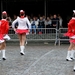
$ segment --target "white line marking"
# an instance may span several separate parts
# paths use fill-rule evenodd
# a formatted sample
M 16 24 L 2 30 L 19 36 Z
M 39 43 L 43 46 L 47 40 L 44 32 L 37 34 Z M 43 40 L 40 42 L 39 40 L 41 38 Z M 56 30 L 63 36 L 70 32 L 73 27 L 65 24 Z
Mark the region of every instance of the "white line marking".
M 48 52 L 43 55 L 32 64 L 29 68 L 24 71 L 24 75 L 29 72 L 30 69 L 34 66 L 35 66 L 36 63 L 40 61 L 40 59 L 41 59 L 47 55 L 54 51 L 55 50 L 52 50 Z

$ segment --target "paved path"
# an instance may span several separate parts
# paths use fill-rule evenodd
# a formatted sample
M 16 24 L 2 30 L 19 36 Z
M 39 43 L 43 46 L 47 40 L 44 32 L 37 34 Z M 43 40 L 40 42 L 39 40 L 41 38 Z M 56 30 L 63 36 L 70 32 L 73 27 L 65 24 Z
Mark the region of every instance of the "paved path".
M 4 60 L 0 60 L 0 75 L 75 75 L 75 72 L 73 72 L 74 61 L 70 62 L 72 61 L 67 61 L 65 60 L 67 51 L 67 49 L 69 45 L 65 44 L 67 45 L 56 46 L 52 45 L 43 45 L 45 46 L 41 45 L 28 45 L 26 46 L 25 55 L 23 56 L 21 56 L 19 52 L 20 52 L 19 46 L 7 46 L 6 57 L 7 55 L 7 60 L 3 61 Z M 1 54 L 0 52 L 0 56 L 1 58 Z

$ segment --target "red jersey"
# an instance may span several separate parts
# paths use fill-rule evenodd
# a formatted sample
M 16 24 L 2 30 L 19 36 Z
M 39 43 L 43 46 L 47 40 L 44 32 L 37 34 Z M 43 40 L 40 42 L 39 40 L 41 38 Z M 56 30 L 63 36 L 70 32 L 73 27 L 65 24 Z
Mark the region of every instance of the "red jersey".
M 68 24 L 68 32 L 73 33 L 75 34 L 75 18 L 72 18 Z
M 68 30 L 66 34 L 63 35 L 68 36 L 70 37 L 74 35 L 75 35 L 75 18 L 73 18 L 69 21 L 68 26 Z
M 9 28 L 9 23 L 6 19 L 2 19 L 1 21 L 0 19 L 0 34 L 8 34 Z

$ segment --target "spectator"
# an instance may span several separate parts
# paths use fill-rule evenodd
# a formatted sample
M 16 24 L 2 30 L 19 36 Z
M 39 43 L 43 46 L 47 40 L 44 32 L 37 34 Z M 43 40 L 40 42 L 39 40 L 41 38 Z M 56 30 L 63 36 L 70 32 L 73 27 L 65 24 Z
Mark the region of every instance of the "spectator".
M 47 28 L 46 31 L 48 34 L 50 30 L 49 29 L 47 29 L 53 27 L 51 25 L 51 21 L 49 17 L 48 16 L 45 22 L 45 27 Z
M 13 17 L 13 20 L 17 19 L 17 16 L 15 14 Z
M 54 18 L 52 17 L 54 16 L 50 15 L 50 19 Z
M 34 16 L 33 19 L 31 22 L 31 28 L 30 33 L 32 33 L 36 34 L 36 18 Z
M 46 18 L 43 14 L 43 20 L 45 23 Z
M 54 14 L 52 20 L 52 27 L 58 29 L 59 29 L 59 19 L 56 14 Z
M 39 30 L 38 28 L 38 33 L 41 34 L 45 31 L 44 30 L 43 28 L 45 28 L 45 23 L 44 25 L 43 17 L 40 17 L 38 26 Z
M 59 22 L 59 26 L 62 27 L 64 27 L 62 25 L 63 21 L 61 16 L 59 15 L 58 14 Z
M 38 29 L 38 25 L 39 21 L 38 17 L 36 17 L 36 26 Z
M 9 15 L 7 18 L 7 19 L 9 23 L 10 28 L 12 27 L 11 24 L 12 26 L 12 21 Z
M 45 19 L 45 24 L 47 28 L 50 28 L 51 26 L 51 20 L 48 16 L 46 20 Z

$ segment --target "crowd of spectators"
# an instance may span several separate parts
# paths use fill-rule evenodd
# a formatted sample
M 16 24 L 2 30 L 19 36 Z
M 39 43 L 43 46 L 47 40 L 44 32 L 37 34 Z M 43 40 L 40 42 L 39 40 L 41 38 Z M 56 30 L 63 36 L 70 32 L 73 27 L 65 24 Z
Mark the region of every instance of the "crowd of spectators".
M 31 24 L 31 28 L 30 33 L 33 34 L 37 34 L 35 33 L 41 34 L 45 32 L 44 29 L 46 29 L 46 32 L 49 33 L 49 28 L 55 28 L 59 29 L 59 27 L 62 27 L 63 20 L 61 16 L 59 15 L 53 14 L 55 15 L 47 16 L 49 17 L 42 16 L 36 17 L 38 16 L 33 16 L 33 17 L 26 15 L 26 18 L 27 16 Z M 12 20 L 8 15 L 8 18 L 7 18 L 10 24 L 10 28 L 12 24 L 12 21 L 16 19 L 17 17 L 18 16 L 14 15 Z

